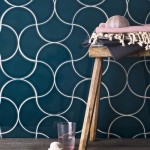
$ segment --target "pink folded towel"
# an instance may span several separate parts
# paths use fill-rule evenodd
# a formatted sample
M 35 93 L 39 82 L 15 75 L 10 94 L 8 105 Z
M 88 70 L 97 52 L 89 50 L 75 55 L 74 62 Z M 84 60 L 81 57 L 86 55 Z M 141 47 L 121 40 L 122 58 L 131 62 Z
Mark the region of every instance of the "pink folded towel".
M 121 28 L 107 28 L 105 27 L 105 23 L 101 23 L 99 26 L 99 27 L 96 28 L 96 33 L 127 33 L 142 32 L 150 32 L 150 24 L 145 25 L 141 26 L 132 26 Z

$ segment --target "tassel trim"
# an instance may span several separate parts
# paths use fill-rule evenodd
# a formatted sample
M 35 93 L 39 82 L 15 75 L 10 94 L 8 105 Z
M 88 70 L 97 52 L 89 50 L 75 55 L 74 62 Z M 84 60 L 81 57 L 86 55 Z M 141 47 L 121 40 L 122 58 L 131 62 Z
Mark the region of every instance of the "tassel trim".
M 150 32 L 143 32 L 127 33 L 112 33 L 114 34 L 110 33 L 96 33 L 94 32 L 91 37 L 89 41 L 89 43 L 93 44 L 92 45 L 96 44 L 96 42 L 98 38 L 106 38 L 110 40 L 111 42 L 114 39 L 119 41 L 122 45 L 123 46 L 125 46 L 125 40 L 130 42 L 126 43 L 129 45 L 133 44 L 137 44 L 142 47 L 143 46 L 145 46 L 145 50 L 150 50 Z

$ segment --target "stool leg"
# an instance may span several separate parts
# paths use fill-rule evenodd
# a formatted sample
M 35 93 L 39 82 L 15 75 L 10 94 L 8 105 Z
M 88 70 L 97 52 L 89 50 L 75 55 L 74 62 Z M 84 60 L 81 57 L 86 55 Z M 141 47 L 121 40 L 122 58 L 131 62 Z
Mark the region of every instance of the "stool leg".
M 101 82 L 102 72 L 102 68 L 101 66 L 99 81 L 99 83 L 96 96 L 96 102 L 95 103 L 93 116 L 90 130 L 90 141 L 95 141 L 96 139 L 97 128 L 98 118 L 99 106 L 100 92 Z
M 94 108 L 96 97 L 98 87 L 99 83 L 99 79 L 101 70 L 101 65 L 102 59 L 100 58 L 95 58 L 95 61 L 93 71 L 91 82 L 89 93 L 86 109 L 83 125 L 81 137 L 80 139 L 79 150 L 86 150 L 88 140 L 89 132 L 91 125 L 92 118 L 94 110 Z

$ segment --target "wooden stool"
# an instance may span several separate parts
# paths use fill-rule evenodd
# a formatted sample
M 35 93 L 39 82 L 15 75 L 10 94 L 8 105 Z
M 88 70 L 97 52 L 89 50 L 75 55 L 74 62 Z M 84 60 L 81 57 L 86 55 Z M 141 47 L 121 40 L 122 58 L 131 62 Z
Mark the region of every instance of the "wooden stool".
M 100 89 L 102 73 L 102 58 L 105 57 L 111 57 L 111 54 L 107 48 L 108 47 L 90 47 L 89 50 L 89 56 L 95 58 L 95 60 L 92 77 L 91 82 L 88 99 L 86 109 L 83 125 L 81 137 L 80 139 L 79 150 L 86 150 L 89 134 L 90 132 L 90 141 L 94 141 L 96 138 L 97 125 L 98 115 L 99 105 Z M 150 51 L 144 51 L 141 51 L 135 54 L 130 55 L 132 56 L 139 57 L 146 56 L 150 56 Z

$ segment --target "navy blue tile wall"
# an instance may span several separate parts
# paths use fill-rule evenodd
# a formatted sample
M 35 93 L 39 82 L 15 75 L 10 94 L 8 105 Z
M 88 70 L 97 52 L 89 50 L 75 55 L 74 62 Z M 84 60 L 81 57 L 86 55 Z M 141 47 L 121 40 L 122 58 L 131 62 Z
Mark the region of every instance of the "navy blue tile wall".
M 57 137 L 56 123 L 60 121 L 72 121 L 77 123 L 77 129 L 76 136 L 79 137 L 81 132 L 91 76 L 93 63 L 93 59 L 88 58 L 87 49 L 82 48 L 81 43 L 90 36 L 96 26 L 101 22 L 105 22 L 110 17 L 118 14 L 126 16 L 132 25 L 150 23 L 150 0 L 0 0 L 0 92 L 0 135 L 2 138 L 13 137 L 29 137 L 33 138 L 46 137 Z M 109 58 L 103 59 L 103 68 L 102 89 L 100 102 L 99 121 L 97 136 L 108 138 L 113 137 L 117 138 L 130 137 L 149 137 L 150 127 L 150 90 L 149 86 L 150 80 L 150 63 L 148 58 L 126 58 L 119 62 L 116 62 Z

